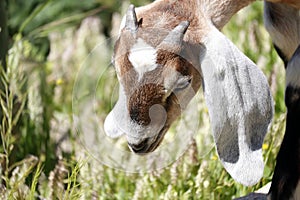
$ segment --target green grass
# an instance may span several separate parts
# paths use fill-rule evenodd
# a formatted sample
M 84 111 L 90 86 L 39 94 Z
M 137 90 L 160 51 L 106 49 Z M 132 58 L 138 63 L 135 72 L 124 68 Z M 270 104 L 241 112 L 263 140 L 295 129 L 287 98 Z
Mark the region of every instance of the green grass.
M 266 166 L 263 178 L 258 184 L 252 187 L 245 187 L 235 182 L 224 169 L 218 159 L 212 141 L 207 109 L 201 92 L 197 95 L 198 100 L 197 109 L 199 120 L 199 127 L 195 134 L 195 139 L 190 141 L 190 147 L 181 157 L 163 169 L 157 170 L 147 173 L 130 173 L 114 169 L 104 165 L 92 154 L 88 152 L 80 140 L 82 133 L 77 131 L 73 125 L 72 100 L 78 73 L 88 55 L 96 44 L 106 41 L 105 35 L 98 35 L 104 29 L 90 28 L 89 23 L 99 23 L 95 19 L 87 21 L 79 27 L 72 26 L 63 31 L 49 31 L 51 52 L 47 58 L 43 58 L 38 48 L 30 43 L 30 39 L 17 34 L 13 39 L 13 45 L 10 49 L 8 57 L 8 71 L 1 71 L 1 81 L 5 87 L 0 96 L 0 103 L 3 115 L 0 128 L 1 133 L 0 162 L 1 178 L 0 199 L 35 199 L 39 198 L 52 199 L 181 199 L 230 199 L 241 196 L 256 190 L 271 181 L 276 157 L 284 131 L 285 123 L 285 108 L 283 99 L 284 89 L 284 71 L 282 63 L 271 46 L 271 42 L 262 24 L 262 2 L 257 2 L 236 15 L 225 28 L 224 33 L 263 70 L 269 81 L 275 102 L 275 117 L 264 143 L 263 153 Z M 96 80 L 96 111 L 98 118 L 97 123 L 101 125 L 116 99 L 116 77 L 112 67 L 106 69 L 111 51 L 111 42 L 107 42 L 102 48 L 94 50 L 97 57 L 96 63 L 86 63 L 99 66 L 100 80 L 93 79 L 93 72 L 84 71 L 88 76 L 83 79 L 87 85 Z M 108 140 L 121 149 L 128 151 L 124 138 L 117 140 Z M 172 126 L 165 143 L 174 139 L 177 129 Z M 29 23 L 34 14 L 23 24 Z M 86 87 L 82 85 L 77 87 Z

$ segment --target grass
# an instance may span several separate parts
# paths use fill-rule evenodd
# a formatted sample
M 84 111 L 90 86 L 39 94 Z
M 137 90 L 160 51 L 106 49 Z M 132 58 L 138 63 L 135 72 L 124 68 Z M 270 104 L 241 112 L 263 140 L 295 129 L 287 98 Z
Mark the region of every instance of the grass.
M 103 157 L 106 152 L 101 152 L 102 145 L 92 152 L 83 139 L 83 135 L 87 138 L 94 136 L 96 141 L 109 141 L 117 150 L 128 151 L 124 139 L 112 140 L 95 135 L 86 135 L 74 128 L 73 114 L 86 117 L 83 123 L 91 123 L 91 129 L 98 126 L 100 133 L 103 121 L 116 99 L 117 80 L 112 67 L 107 68 L 111 51 L 111 42 L 106 40 L 105 35 L 98 35 L 102 32 L 100 20 L 93 18 L 89 18 L 81 23 L 81 27 L 72 27 L 62 32 L 51 32 L 49 36 L 51 49 L 50 55 L 46 59 L 42 59 L 38 49 L 30 44 L 30 40 L 19 35 L 14 36 L 14 44 L 9 51 L 7 71 L 1 71 L 1 80 L 5 89 L 1 91 L 0 100 L 3 116 L 0 129 L 2 145 L 0 149 L 1 178 L 0 199 L 185 199 L 232 199 L 256 190 L 271 181 L 276 157 L 284 131 L 285 121 L 283 64 L 271 47 L 271 42 L 262 24 L 262 3 L 258 2 L 239 13 L 224 29 L 224 33 L 263 70 L 269 81 L 275 103 L 275 117 L 265 140 L 263 148 L 263 153 L 266 166 L 263 178 L 258 184 L 252 187 L 245 187 L 235 182 L 226 172 L 218 159 L 212 140 L 207 110 L 201 91 L 196 98 L 196 116 L 200 119 L 196 129 L 192 128 L 185 131 L 195 131 L 195 138 L 189 140 L 189 147 L 182 156 L 163 168 L 149 172 L 131 173 L 106 166 L 99 158 Z M 78 99 L 84 101 L 89 92 L 95 92 L 95 100 L 93 107 L 97 116 L 96 120 L 90 119 L 85 115 L 84 110 L 72 110 L 72 98 L 79 97 L 73 101 L 75 107 Z M 179 131 L 178 127 L 173 126 L 167 136 L 164 147 L 171 145 Z M 89 66 L 96 66 L 97 72 L 89 70 Z M 125 162 L 136 157 L 129 156 L 123 158 Z M 76 85 L 79 76 L 82 84 Z M 103 44 L 94 50 L 95 44 Z M 96 74 L 101 74 L 101 78 L 97 78 Z M 92 91 L 84 89 L 92 87 Z

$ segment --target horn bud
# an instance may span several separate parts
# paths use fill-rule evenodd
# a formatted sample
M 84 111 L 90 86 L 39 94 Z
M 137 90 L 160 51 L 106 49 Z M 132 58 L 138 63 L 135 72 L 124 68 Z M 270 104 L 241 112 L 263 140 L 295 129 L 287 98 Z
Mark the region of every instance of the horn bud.
M 127 11 L 126 18 L 125 27 L 126 29 L 131 31 L 132 32 L 136 32 L 138 28 L 138 23 L 136 14 L 134 5 L 131 4 L 128 9 Z
M 159 45 L 158 48 L 168 50 L 175 53 L 178 53 L 181 49 L 182 44 L 184 35 L 186 32 L 189 26 L 189 21 L 183 21 L 173 29 L 165 38 Z

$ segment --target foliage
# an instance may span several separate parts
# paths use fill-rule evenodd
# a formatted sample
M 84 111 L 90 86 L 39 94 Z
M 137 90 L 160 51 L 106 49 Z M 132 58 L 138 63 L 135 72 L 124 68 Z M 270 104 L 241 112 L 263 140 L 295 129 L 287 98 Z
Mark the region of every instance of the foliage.
M 284 130 L 285 120 L 285 109 L 283 99 L 284 88 L 283 65 L 272 48 L 270 40 L 262 25 L 262 3 L 258 2 L 236 15 L 225 28 L 224 33 L 263 70 L 269 81 L 275 101 L 276 116 L 264 143 L 263 150 L 266 166 L 263 178 L 258 184 L 252 187 L 245 187 L 233 181 L 221 165 L 212 144 L 206 142 L 210 129 L 207 110 L 202 97 L 197 109 L 201 114 L 199 119 L 201 126 L 191 144 L 190 149 L 176 161 L 166 168 L 148 173 L 137 174 L 122 172 L 100 164 L 95 158 L 89 157 L 85 149 L 80 143 L 78 134 L 72 125 L 72 93 L 76 77 L 83 61 L 96 45 L 100 43 L 105 47 L 99 53 L 99 67 L 104 73 L 98 88 L 99 105 L 97 111 L 101 124 L 112 105 L 110 97 L 115 89 L 116 78 L 112 68 L 104 71 L 104 67 L 112 50 L 112 42 L 106 40 L 116 28 L 114 24 L 118 24 L 121 18 L 120 14 L 130 2 L 101 0 L 74 1 L 42 0 L 9 0 L 9 27 L 11 39 L 10 49 L 7 58 L 7 70 L 0 70 L 0 80 L 4 87 L 0 94 L 0 104 L 3 115 L 0 128 L 1 133 L 0 162 L 1 175 L 0 199 L 230 199 L 244 195 L 267 184 L 271 179 L 276 157 Z M 134 1 L 134 3 L 144 4 L 149 1 Z

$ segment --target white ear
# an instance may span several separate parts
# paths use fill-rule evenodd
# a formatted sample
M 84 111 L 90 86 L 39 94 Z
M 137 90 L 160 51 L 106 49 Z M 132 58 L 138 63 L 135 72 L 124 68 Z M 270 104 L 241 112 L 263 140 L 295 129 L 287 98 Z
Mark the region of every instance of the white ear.
M 211 33 L 209 33 L 204 42 L 204 54 L 202 57 L 201 66 L 203 77 L 203 84 L 206 101 L 209 111 L 213 134 L 219 157 L 225 168 L 237 182 L 247 185 L 252 185 L 258 182 L 263 174 L 264 163 L 262 157 L 261 147 L 266 133 L 273 116 L 273 101 L 266 78 L 253 62 L 249 59 L 228 39 L 213 26 Z
M 119 98 L 116 104 L 113 109 L 108 115 L 105 120 L 104 125 L 104 130 L 107 135 L 112 138 L 115 138 L 120 136 L 124 134 L 124 132 L 121 127 L 126 127 L 119 123 L 123 123 L 126 116 L 125 116 L 127 111 L 126 110 L 126 98 L 121 85 L 120 84 L 119 94 Z

